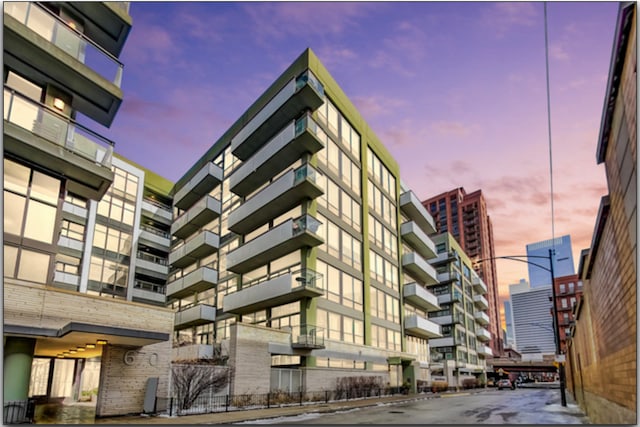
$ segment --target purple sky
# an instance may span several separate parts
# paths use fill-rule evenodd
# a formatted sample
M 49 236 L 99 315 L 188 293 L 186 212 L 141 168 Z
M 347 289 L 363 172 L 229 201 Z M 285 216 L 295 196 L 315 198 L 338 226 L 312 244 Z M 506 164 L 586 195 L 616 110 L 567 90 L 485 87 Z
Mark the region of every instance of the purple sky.
M 115 140 L 117 152 L 172 180 L 178 180 L 305 48 L 311 47 L 399 163 L 403 179 L 421 199 L 462 186 L 469 192 L 482 188 L 492 218 L 497 256 L 525 254 L 525 244 L 551 238 L 548 129 L 547 124 L 543 3 L 443 2 L 340 2 L 169 3 L 132 2 L 130 12 L 134 24 L 120 60 L 125 64 L 123 83 L 125 100 L 110 130 L 96 129 Z M 615 2 L 548 3 L 549 46 L 556 236 L 571 234 L 576 265 L 580 250 L 589 246 L 600 197 L 607 192 L 603 165 L 596 165 L 595 154 L 618 6 Z M 526 264 L 498 260 L 498 275 L 502 294 L 508 293 L 507 285 L 528 277 Z

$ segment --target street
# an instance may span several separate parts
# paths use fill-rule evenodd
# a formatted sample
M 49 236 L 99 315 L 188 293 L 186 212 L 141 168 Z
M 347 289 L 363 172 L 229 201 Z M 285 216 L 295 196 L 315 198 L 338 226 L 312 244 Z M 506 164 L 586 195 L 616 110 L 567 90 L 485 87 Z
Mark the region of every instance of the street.
M 558 389 L 530 389 L 502 390 L 492 389 L 478 393 L 463 393 L 423 399 L 396 404 L 389 404 L 325 414 L 313 413 L 289 417 L 251 421 L 241 424 L 589 424 L 588 419 L 572 401 L 564 409 L 560 404 L 560 397 Z

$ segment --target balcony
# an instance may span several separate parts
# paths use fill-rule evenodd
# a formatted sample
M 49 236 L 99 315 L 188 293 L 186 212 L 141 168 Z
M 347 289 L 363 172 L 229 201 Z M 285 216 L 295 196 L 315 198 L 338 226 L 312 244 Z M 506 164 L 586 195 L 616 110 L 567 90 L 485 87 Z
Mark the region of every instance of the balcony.
M 488 290 L 486 285 L 480 277 L 472 273 L 472 284 L 475 292 L 484 295 L 488 293 Z
M 137 258 L 135 262 L 135 266 L 136 270 L 146 275 L 160 279 L 166 279 L 169 270 L 167 260 L 166 258 L 161 257 L 142 251 L 137 251 Z
M 230 213 L 228 220 L 228 229 L 238 234 L 247 234 L 262 225 L 301 204 L 303 200 L 313 199 L 321 195 L 325 192 L 318 186 L 317 179 L 319 173 L 310 164 L 304 164 L 295 170 L 291 169 Z
M 440 310 L 437 297 L 421 286 L 416 283 L 410 283 L 403 286 L 403 294 L 404 302 L 426 311 L 435 311 Z
M 37 103 L 6 87 L 4 87 L 4 135 L 3 142 L 5 151 L 9 152 L 30 160 L 68 178 L 68 189 L 84 198 L 98 200 L 103 196 L 113 181 L 114 174 L 111 170 L 111 163 L 114 142 L 108 140 L 70 119 L 57 113 L 43 104 Z
M 124 45 L 131 28 L 132 20 L 129 14 L 130 2 L 122 1 L 109 1 L 105 2 L 75 2 L 65 3 L 65 6 L 78 14 L 84 16 L 84 33 L 107 51 L 115 56 L 119 56 Z
M 141 280 L 135 280 L 134 287 L 132 291 L 132 295 L 135 301 L 151 302 L 157 304 L 164 305 L 166 301 L 165 292 L 165 286 L 154 283 Z
M 434 266 L 440 265 L 446 263 L 453 261 L 457 259 L 457 255 L 454 251 L 450 251 L 448 252 L 444 252 L 437 254 L 436 258 L 429 259 L 429 263 Z
M 184 329 L 190 327 L 198 326 L 214 322 L 216 317 L 216 307 L 204 304 L 196 304 L 183 309 L 175 313 L 174 329 L 177 330 Z
M 78 206 L 66 201 L 64 201 L 62 206 L 63 216 L 68 219 L 72 219 L 73 221 L 78 223 L 85 224 L 87 219 L 88 212 L 86 208 Z
M 244 314 L 297 301 L 306 298 L 312 298 L 324 295 L 323 275 L 308 269 L 294 272 L 285 271 L 279 275 L 271 276 L 267 280 L 253 284 L 236 292 L 228 294 L 223 298 L 224 313 Z
M 227 269 L 238 274 L 245 273 L 303 247 L 312 247 L 320 245 L 324 242 L 321 231 L 322 223 L 308 214 L 294 219 L 290 219 L 264 233 L 227 254 Z
M 294 327 L 291 333 L 291 342 L 292 348 L 297 349 L 311 350 L 316 349 L 325 349 L 324 336 L 324 329 L 313 325 L 304 324 L 299 326 Z
M 480 295 L 475 295 L 473 298 L 474 303 L 476 307 L 482 310 L 485 310 L 489 308 L 489 305 L 487 300 L 484 296 Z
M 439 273 L 437 274 L 437 278 L 439 283 L 446 283 L 456 281 L 460 282 L 460 277 L 461 277 L 459 272 L 450 272 L 446 271 L 448 272 Z
M 197 292 L 201 292 L 212 288 L 217 284 L 218 278 L 218 271 L 209 267 L 201 267 L 172 282 L 167 285 L 167 298 L 172 298 L 179 299 Z
M 429 214 L 420 201 L 410 189 L 400 195 L 400 208 L 411 220 L 415 221 L 420 228 L 428 235 L 436 232 L 435 224 L 431 215 Z
M 84 242 L 71 238 L 64 236 L 60 236 L 58 240 L 58 245 L 59 251 L 65 254 L 73 256 L 80 257 L 84 248 Z
M 213 357 L 214 353 L 214 345 L 198 344 L 190 344 L 176 347 L 172 348 L 172 361 L 190 360 L 205 359 L 209 359 Z
M 406 317 L 405 316 L 404 323 L 405 334 L 427 339 L 442 337 L 440 325 L 433 322 L 420 316 L 414 314 Z
M 429 317 L 429 320 L 439 325 L 448 325 L 453 324 L 453 316 L 451 315 L 445 315 L 441 316 Z
M 218 186 L 222 182 L 223 176 L 223 171 L 221 167 L 213 163 L 209 162 L 201 169 L 179 190 L 174 194 L 174 206 L 184 210 L 188 209 L 195 203 Z
M 71 107 L 107 127 L 111 125 L 123 98 L 123 94 L 120 88 L 123 70 L 123 64 L 114 56 L 84 34 L 69 25 L 63 20 L 46 9 L 32 2 L 13 2 L 5 4 L 4 29 L 5 65 L 15 70 L 20 74 L 43 85 L 50 84 L 57 87 L 61 87 L 75 94 Z M 46 73 L 39 72 L 46 69 Z
M 233 154 L 242 161 L 246 161 L 270 139 L 276 132 L 299 115 L 302 111 L 309 110 L 314 111 L 324 103 L 324 88 L 310 71 L 307 71 L 300 76 L 290 81 L 254 116 L 248 122 L 231 140 L 231 149 Z
M 324 142 L 318 138 L 318 126 L 308 114 L 299 119 L 291 122 L 267 143 L 233 172 L 230 177 L 230 190 L 240 196 L 246 196 L 257 189 L 294 162 L 299 159 L 306 153 L 313 154 L 324 148 Z
M 162 223 L 166 225 L 171 225 L 173 219 L 172 208 L 154 200 L 145 198 L 142 202 L 141 206 L 143 215 L 155 221 Z
M 427 285 L 430 285 L 438 283 L 436 270 L 424 260 L 424 259 L 414 252 L 413 252 L 402 255 L 402 267 L 408 274 L 416 280 Z
M 480 355 L 487 357 L 492 357 L 493 355 L 492 349 L 489 347 L 485 345 L 478 345 L 477 348 L 477 353 Z
M 62 285 L 62 287 L 70 289 L 77 290 L 80 280 L 80 276 L 74 274 L 56 271 L 54 273 L 54 282 L 59 285 Z
M 476 311 L 474 314 L 474 318 L 478 324 L 485 326 L 489 324 L 490 323 L 489 316 L 485 313 L 481 311 Z
M 202 232 L 172 251 L 169 255 L 169 264 L 175 268 L 183 268 L 194 263 L 199 259 L 210 255 L 218 251 L 219 247 L 219 236 L 211 231 L 203 230 Z
M 458 302 L 458 303 L 462 302 L 462 293 L 457 290 L 453 290 L 453 292 L 451 293 L 446 293 L 442 295 L 438 295 L 438 302 L 440 305 L 453 302 Z
M 485 342 L 490 341 L 491 337 L 490 333 L 487 329 L 479 327 L 477 328 L 476 329 L 476 337 L 478 341 Z
M 401 225 L 401 237 L 421 256 L 427 260 L 436 257 L 437 252 L 436 251 L 435 245 L 431 239 L 420 229 L 415 221 L 409 221 Z
M 140 227 L 139 242 L 147 246 L 152 247 L 156 249 L 168 252 L 171 242 L 169 233 L 151 226 L 145 224 L 141 224 Z
M 171 226 L 171 234 L 178 238 L 183 239 L 191 235 L 207 224 L 220 216 L 221 212 L 221 201 L 209 195 L 206 195 L 192 206 L 189 210 L 183 213 L 177 218 Z
M 429 347 L 431 348 L 444 347 L 452 347 L 456 345 L 454 338 L 450 336 L 451 337 L 445 337 L 433 339 L 429 340 Z

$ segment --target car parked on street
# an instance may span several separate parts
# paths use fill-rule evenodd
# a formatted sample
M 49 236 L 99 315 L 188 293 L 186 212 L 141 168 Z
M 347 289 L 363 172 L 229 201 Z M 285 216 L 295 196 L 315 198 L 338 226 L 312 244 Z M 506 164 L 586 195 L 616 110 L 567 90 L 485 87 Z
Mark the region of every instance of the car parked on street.
M 515 385 L 511 380 L 507 379 L 500 379 L 497 384 L 498 390 L 503 390 L 501 389 L 506 388 L 515 389 Z

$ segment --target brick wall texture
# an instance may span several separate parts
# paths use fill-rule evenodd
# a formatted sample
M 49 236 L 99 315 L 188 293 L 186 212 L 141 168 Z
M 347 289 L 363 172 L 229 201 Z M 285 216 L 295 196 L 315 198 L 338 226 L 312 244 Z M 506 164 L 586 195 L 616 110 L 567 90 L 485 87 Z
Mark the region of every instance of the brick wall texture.
M 569 348 L 568 380 L 567 387 L 594 424 L 612 424 L 616 423 L 637 424 L 637 382 L 636 269 L 637 240 L 636 231 L 636 211 L 637 207 L 636 172 L 636 19 L 634 10 L 633 22 L 626 54 L 626 61 L 622 74 L 620 89 L 613 116 L 612 126 L 605 157 L 605 163 L 610 199 L 610 211 L 602 231 L 595 259 L 591 259 L 592 269 L 589 279 L 584 281 L 584 304 L 576 322 L 575 333 Z

